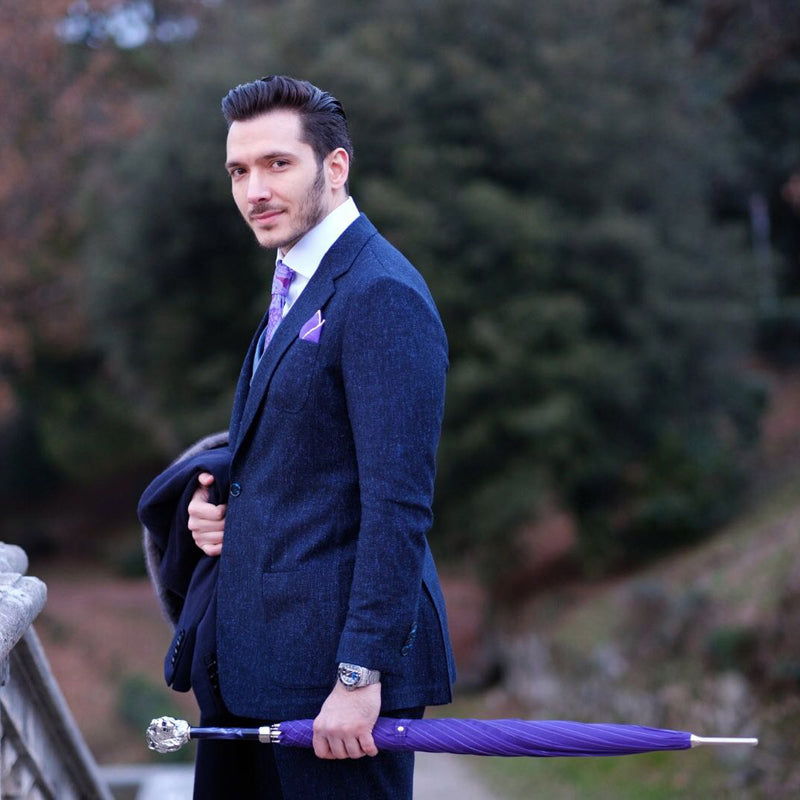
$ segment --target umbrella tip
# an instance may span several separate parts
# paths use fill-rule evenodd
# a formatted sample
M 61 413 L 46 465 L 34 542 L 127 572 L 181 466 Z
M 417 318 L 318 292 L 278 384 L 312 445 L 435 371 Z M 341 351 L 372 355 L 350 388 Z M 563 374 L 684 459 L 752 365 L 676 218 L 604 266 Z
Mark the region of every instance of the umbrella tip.
M 691 747 L 706 745 L 744 745 L 757 746 L 759 742 L 758 738 L 710 737 L 702 737 L 691 734 Z

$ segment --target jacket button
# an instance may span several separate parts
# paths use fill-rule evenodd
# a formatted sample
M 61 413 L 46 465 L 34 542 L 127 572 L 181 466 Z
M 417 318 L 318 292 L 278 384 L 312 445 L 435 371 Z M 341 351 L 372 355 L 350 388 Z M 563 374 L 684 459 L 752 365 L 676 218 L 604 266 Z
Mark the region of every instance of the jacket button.
M 406 644 L 401 649 L 401 655 L 406 657 L 409 653 L 411 649 L 410 645 Z
M 229 491 L 231 496 L 238 497 L 241 493 L 241 486 L 237 481 L 231 484 Z

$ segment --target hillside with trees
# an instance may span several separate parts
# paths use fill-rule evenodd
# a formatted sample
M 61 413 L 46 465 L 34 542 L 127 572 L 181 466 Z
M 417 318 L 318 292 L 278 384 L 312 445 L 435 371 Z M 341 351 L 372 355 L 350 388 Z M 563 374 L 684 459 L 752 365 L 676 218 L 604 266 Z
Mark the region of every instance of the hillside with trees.
M 34 33 L 24 39 L 54 60 L 53 76 L 25 78 L 43 94 L 17 111 L 11 163 L 34 165 L 7 196 L 9 230 L 5 391 L 6 486 L 22 493 L 37 473 L 65 487 L 168 457 L 192 438 L 225 426 L 237 363 L 264 304 L 268 269 L 236 217 L 219 163 L 224 128 L 216 110 L 220 95 L 236 81 L 277 70 L 300 74 L 330 87 L 347 106 L 357 147 L 352 190 L 363 210 L 421 268 L 440 306 L 452 348 L 447 415 L 441 448 L 434 543 L 443 555 L 460 554 L 491 577 L 513 553 L 515 531 L 546 508 L 561 508 L 577 522 L 583 568 L 596 571 L 645 559 L 703 534 L 734 514 L 748 480 L 747 456 L 756 438 L 765 387 L 747 365 L 766 295 L 749 212 L 759 197 L 777 220 L 792 214 L 792 146 L 772 146 L 778 130 L 791 142 L 795 123 L 777 86 L 791 80 L 795 45 L 786 16 L 755 14 L 770 37 L 749 41 L 746 3 L 721 16 L 716 4 L 616 0 L 603 4 L 498 2 L 487 15 L 483 2 L 380 2 L 365 16 L 357 3 L 302 3 L 203 3 L 129 4 L 147 36 L 124 39 L 112 4 L 51 5 L 52 28 L 41 24 L 33 7 L 8 20 L 12 30 L 27 22 Z M 790 224 L 776 225 L 782 249 L 769 250 L 774 292 L 793 290 Z M 753 122 L 755 101 L 768 109 L 773 125 L 768 138 Z M 185 38 L 159 35 L 169 21 Z M 14 69 L 7 67 L 6 94 L 13 96 Z
M 225 132 L 218 101 L 231 85 L 277 71 L 303 76 L 333 91 L 348 111 L 356 148 L 352 188 L 357 204 L 424 273 L 439 306 L 451 344 L 447 407 L 440 452 L 432 548 L 454 574 L 478 574 L 493 604 L 559 602 L 552 585 L 623 580 L 633 569 L 664 570 L 715 532 L 740 520 L 771 485 L 793 471 L 797 409 L 771 388 L 793 383 L 800 359 L 800 10 L 792 0 L 549 0 L 376 0 L 367 6 L 355 0 L 30 0 L 0 6 L 0 93 L 5 113 L 0 139 L 0 489 L 5 508 L 0 535 L 42 558 L 100 560 L 124 574 L 143 572 L 133 508 L 146 479 L 194 438 L 225 427 L 239 362 L 267 301 L 270 266 L 236 216 L 222 164 Z M 793 620 L 788 573 L 780 573 L 781 600 L 771 593 L 754 618 L 714 621 L 697 636 L 711 649 L 702 667 L 712 672 L 727 659 L 788 713 L 798 685 L 794 661 L 770 679 L 753 653 L 792 651 L 769 619 Z M 563 545 L 555 558 L 525 569 L 533 531 Z M 733 569 L 719 574 L 725 586 L 743 578 Z M 784 524 L 795 525 L 788 499 Z

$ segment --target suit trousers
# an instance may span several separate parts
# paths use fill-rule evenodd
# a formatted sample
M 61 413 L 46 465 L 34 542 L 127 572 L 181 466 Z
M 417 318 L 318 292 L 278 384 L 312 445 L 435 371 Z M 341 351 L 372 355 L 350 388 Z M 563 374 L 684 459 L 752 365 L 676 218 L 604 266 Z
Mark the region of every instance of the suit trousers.
M 316 758 L 312 749 L 285 747 L 248 741 L 200 740 L 197 746 L 193 800 L 254 800 L 261 798 L 272 800 L 411 800 L 413 792 L 414 753 L 380 752 L 376 756 L 357 759 L 329 760 Z M 268 722 L 225 714 L 213 717 L 201 717 L 201 726 L 242 727 L 258 727 Z M 387 717 L 417 719 L 423 716 L 424 708 L 412 708 L 380 713 Z

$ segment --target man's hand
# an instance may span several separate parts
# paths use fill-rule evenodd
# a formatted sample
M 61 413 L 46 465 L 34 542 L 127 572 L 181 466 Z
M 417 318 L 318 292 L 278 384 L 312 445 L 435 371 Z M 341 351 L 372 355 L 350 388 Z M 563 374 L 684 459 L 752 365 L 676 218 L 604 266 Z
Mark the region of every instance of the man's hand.
M 208 556 L 219 556 L 221 552 L 224 533 L 224 523 L 226 511 L 226 505 L 214 505 L 208 502 L 209 498 L 209 487 L 214 481 L 213 475 L 206 473 L 201 473 L 198 477 L 199 485 L 188 506 L 189 519 L 188 525 L 197 546 Z
M 338 680 L 313 723 L 313 747 L 317 757 L 327 759 L 359 758 L 365 755 L 373 756 L 379 753 L 372 736 L 372 731 L 379 714 L 381 703 L 381 685 L 378 683 L 348 691 Z

